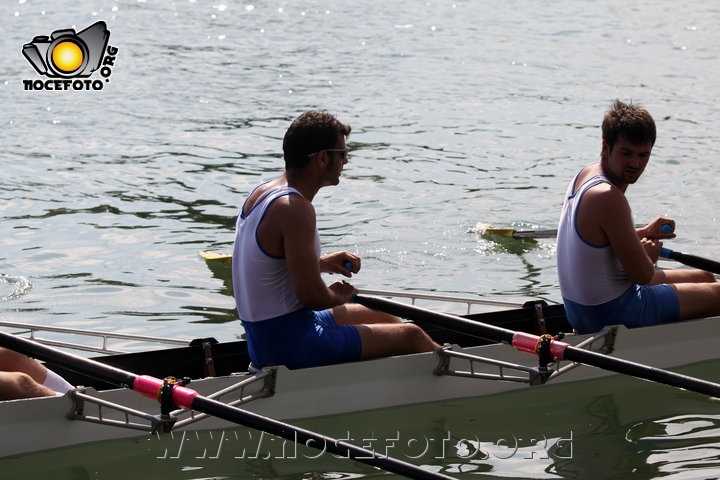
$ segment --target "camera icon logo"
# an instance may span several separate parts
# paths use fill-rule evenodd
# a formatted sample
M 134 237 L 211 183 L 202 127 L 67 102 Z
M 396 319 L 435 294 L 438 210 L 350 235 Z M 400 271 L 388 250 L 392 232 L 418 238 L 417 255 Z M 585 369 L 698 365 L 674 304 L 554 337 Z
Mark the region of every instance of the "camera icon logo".
M 109 38 L 109 32 L 105 22 L 99 21 L 83 30 L 76 33 L 74 29 L 62 29 L 53 31 L 50 36 L 35 36 L 31 42 L 24 45 L 22 50 L 23 54 L 39 74 L 49 77 L 71 78 L 78 77 L 88 77 L 100 67 Z

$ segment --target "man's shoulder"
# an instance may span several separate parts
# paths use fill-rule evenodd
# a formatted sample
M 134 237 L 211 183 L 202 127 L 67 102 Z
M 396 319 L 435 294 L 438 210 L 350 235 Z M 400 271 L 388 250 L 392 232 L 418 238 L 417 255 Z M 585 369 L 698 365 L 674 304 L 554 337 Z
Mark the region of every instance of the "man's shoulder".
M 586 191 L 582 203 L 582 210 L 586 212 L 590 213 L 597 218 L 609 218 L 613 217 L 620 218 L 624 212 L 629 212 L 629 206 L 626 198 L 623 192 L 611 184 L 603 182 L 594 186 Z
M 605 196 L 603 197 L 612 196 L 624 196 L 623 192 L 618 189 L 608 181 L 599 181 L 592 185 L 587 189 L 586 196 Z
M 271 217 L 278 218 L 283 221 L 299 221 L 303 219 L 315 219 L 315 210 L 311 202 L 297 192 L 287 192 L 287 194 L 280 196 L 274 200 L 266 213 Z
M 294 190 L 287 190 L 277 197 L 273 203 L 288 209 L 297 209 L 301 210 L 310 209 L 314 210 L 312 203 L 305 198 L 302 194 L 293 189 Z
M 627 201 L 623 192 L 612 185 L 611 183 L 601 182 L 588 188 L 583 197 L 583 204 L 590 205 L 600 208 L 611 209 L 615 206 L 625 205 Z
M 576 191 L 585 190 L 584 196 L 615 196 L 617 195 L 624 196 L 624 194 L 620 189 L 616 188 L 603 172 L 599 164 L 592 164 L 580 171 L 576 179 Z
M 292 205 L 301 205 L 304 203 L 309 203 L 296 189 L 276 182 L 268 182 L 255 188 L 248 197 L 246 202 L 253 206 L 264 200 L 272 197 L 272 204 L 290 204 L 290 199 L 292 199 Z

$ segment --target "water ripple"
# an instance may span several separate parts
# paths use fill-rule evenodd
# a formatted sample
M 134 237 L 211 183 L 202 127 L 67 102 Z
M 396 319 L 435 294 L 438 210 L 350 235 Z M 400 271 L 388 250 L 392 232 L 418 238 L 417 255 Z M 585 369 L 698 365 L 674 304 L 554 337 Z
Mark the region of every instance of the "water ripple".
M 716 479 L 720 470 L 720 415 L 681 415 L 662 419 L 635 424 L 627 431 L 626 440 L 649 454 L 646 463 L 662 474 L 663 478 L 702 479 Z
M 7 284 L 11 289 L 10 293 L 0 296 L 0 301 L 9 301 L 20 297 L 29 292 L 32 288 L 32 284 L 27 278 L 20 276 L 13 276 L 5 274 L 0 274 L 0 283 Z

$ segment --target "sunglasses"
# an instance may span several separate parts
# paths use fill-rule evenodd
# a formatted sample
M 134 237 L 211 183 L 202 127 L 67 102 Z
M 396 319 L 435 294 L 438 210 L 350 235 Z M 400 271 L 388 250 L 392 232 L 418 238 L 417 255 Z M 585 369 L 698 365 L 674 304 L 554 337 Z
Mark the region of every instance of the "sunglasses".
M 343 149 L 322 149 L 322 150 L 306 155 L 309 157 L 311 157 L 323 151 L 332 152 L 341 152 L 343 153 L 342 158 L 346 160 L 349 156 L 349 151 L 348 147 Z

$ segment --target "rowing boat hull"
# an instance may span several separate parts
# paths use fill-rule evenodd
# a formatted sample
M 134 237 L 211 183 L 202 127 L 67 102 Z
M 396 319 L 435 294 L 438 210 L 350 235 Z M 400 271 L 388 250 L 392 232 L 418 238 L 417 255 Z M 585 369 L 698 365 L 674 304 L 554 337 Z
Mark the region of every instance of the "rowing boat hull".
M 291 420 L 460 398 L 493 395 L 517 389 L 526 389 L 530 402 L 535 390 L 552 388 L 554 384 L 588 380 L 608 376 L 613 373 L 598 368 L 582 366 L 561 375 L 544 385 L 531 387 L 521 383 L 496 380 L 482 380 L 433 374 L 441 358 L 435 353 L 425 353 L 298 370 L 274 367 L 274 394 L 243 405 L 247 410 L 276 419 Z M 67 419 L 66 415 L 73 409 L 74 403 L 70 395 L 59 397 L 0 402 L 0 456 L 4 457 L 48 449 L 114 439 L 143 436 L 149 433 L 131 429 Z M 629 330 L 618 327 L 613 356 L 662 368 L 671 368 L 716 359 L 715 339 L 720 337 L 720 317 Z M 465 353 L 533 367 L 537 365 L 537 359 L 533 356 L 519 352 L 507 345 L 489 344 L 454 349 Z M 127 389 L 99 391 L 89 389 L 88 394 L 106 401 L 154 414 L 159 412 L 158 403 Z M 249 373 L 194 380 L 190 386 L 206 396 L 253 376 Z M 185 428 L 192 430 L 227 428 L 231 424 L 215 418 L 207 418 Z M 575 346 L 589 337 L 570 335 L 564 341 Z M 118 413 L 104 409 L 103 418 L 123 420 Z M 245 396 L 261 389 L 262 383 L 246 387 Z M 706 380 L 719 381 L 719 376 Z

